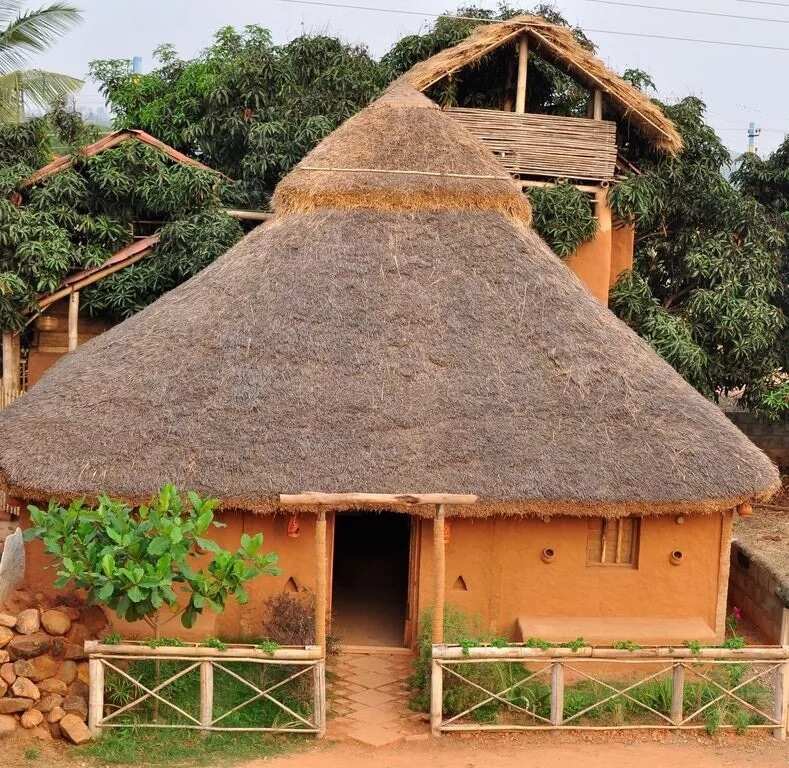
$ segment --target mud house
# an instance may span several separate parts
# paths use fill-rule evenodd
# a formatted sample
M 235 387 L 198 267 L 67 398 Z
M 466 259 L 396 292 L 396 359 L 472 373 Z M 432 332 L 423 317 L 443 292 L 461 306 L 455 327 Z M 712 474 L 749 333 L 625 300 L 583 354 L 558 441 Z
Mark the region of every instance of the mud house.
M 468 127 L 402 80 L 323 141 L 278 185 L 274 217 L 193 279 L 59 361 L 34 388 L 0 414 L 0 470 L 8 491 L 20 500 L 65 499 L 105 492 L 140 504 L 167 481 L 222 498 L 228 542 L 247 532 L 264 531 L 269 546 L 280 553 L 283 573 L 256 586 L 249 604 L 205 619 L 198 632 L 230 636 L 260 634 L 263 600 L 279 590 L 316 592 L 319 645 L 330 616 L 332 632 L 348 644 L 391 646 L 412 645 L 421 616 L 431 607 L 440 615 L 446 602 L 477 616 L 488 631 L 503 636 L 661 643 L 720 640 L 724 630 L 731 523 L 738 507 L 771 493 L 778 483 L 777 469 L 728 420 L 598 301 L 530 228 L 530 205 L 504 167 Z M 39 551 L 30 548 L 27 577 L 37 587 L 49 583 Z

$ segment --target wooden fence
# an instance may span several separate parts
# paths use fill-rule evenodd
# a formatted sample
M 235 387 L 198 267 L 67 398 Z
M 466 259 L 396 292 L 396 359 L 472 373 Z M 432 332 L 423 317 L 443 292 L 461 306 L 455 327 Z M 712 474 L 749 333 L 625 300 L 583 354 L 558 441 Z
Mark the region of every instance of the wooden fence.
M 94 736 L 98 736 L 102 729 L 119 727 L 174 728 L 214 732 L 250 731 L 311 734 L 322 736 L 325 732 L 326 713 L 325 690 L 325 662 L 320 648 L 316 646 L 278 648 L 270 653 L 253 646 L 233 645 L 222 650 L 205 647 L 151 647 L 141 644 L 112 645 L 89 641 L 84 644 L 89 658 L 90 693 L 88 725 Z M 293 684 L 306 682 L 311 689 L 310 712 L 306 714 L 295 705 L 286 703 L 282 694 Z M 248 695 L 218 711 L 214 702 L 230 684 L 238 691 L 248 689 Z M 250 710 L 250 704 L 267 704 L 283 722 L 253 722 L 258 713 Z M 252 679 L 238 670 L 251 666 L 260 672 Z M 230 724 L 232 716 L 241 714 L 246 709 L 246 716 L 241 724 Z M 125 686 L 125 699 L 112 701 L 112 694 Z M 155 680 L 144 680 L 143 669 L 149 673 L 155 664 Z M 263 682 L 265 670 L 273 672 L 273 679 Z
M 522 646 L 462 648 L 458 646 L 434 645 L 432 653 L 431 698 L 431 727 L 434 735 L 450 731 L 579 730 L 667 729 L 671 730 L 762 729 L 770 729 L 777 738 L 786 739 L 789 704 L 789 647 L 707 648 L 649 648 L 632 650 L 608 648 L 531 648 Z M 609 718 L 613 703 L 620 704 L 615 723 Z M 735 722 L 725 720 L 729 710 Z M 650 696 L 643 695 L 649 686 Z

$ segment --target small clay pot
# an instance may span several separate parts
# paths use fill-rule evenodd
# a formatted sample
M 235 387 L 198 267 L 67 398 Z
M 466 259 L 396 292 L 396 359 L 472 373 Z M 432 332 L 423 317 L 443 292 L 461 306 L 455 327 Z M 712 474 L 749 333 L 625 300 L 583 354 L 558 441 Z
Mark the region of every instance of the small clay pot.
M 551 547 L 547 547 L 542 550 L 541 555 L 541 560 L 547 564 L 553 562 L 556 556 L 555 550 Z
M 676 566 L 681 565 L 684 560 L 684 553 L 680 550 L 675 550 L 671 552 L 670 559 L 671 564 Z

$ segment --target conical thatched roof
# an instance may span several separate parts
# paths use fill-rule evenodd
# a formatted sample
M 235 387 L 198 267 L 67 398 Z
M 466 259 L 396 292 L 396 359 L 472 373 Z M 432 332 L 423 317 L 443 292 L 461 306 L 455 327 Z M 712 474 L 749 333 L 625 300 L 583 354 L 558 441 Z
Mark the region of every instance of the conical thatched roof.
M 607 95 L 610 106 L 623 118 L 627 120 L 656 147 L 673 155 L 682 149 L 683 143 L 679 132 L 658 106 L 641 91 L 615 73 L 577 40 L 571 29 L 551 23 L 541 16 L 521 15 L 502 22 L 480 24 L 467 39 L 417 64 L 403 76 L 406 81 L 421 91 L 468 66 L 473 66 L 493 51 L 505 45 L 512 45 L 517 38 L 524 34 L 528 36 L 532 48 L 542 57 L 563 69 L 588 88 L 599 89 Z
M 298 209 L 253 232 L 212 265 L 135 316 L 62 358 L 31 391 L 0 414 L 0 467 L 12 491 L 26 497 L 69 496 L 107 492 L 141 502 L 166 481 L 222 497 L 227 505 L 263 511 L 277 508 L 280 494 L 305 492 L 472 493 L 481 500 L 466 513 L 613 514 L 706 511 L 725 508 L 769 491 L 777 481 L 776 468 L 714 406 L 690 387 L 638 337 L 593 298 L 520 217 L 515 186 L 502 179 L 467 178 L 474 192 L 465 197 L 457 176 L 307 170 L 305 165 L 340 162 L 400 171 L 442 170 L 434 155 L 470 177 L 504 176 L 452 119 L 400 89 L 334 134 L 279 188 L 277 204 Z M 435 205 L 380 204 L 395 187 L 417 193 L 427 179 L 447 191 Z M 321 174 L 337 173 L 333 186 L 345 191 L 333 208 L 319 208 L 329 190 Z M 341 140 L 349 135 L 363 145 L 365 125 L 377 132 L 364 151 Z M 471 147 L 464 166 L 446 139 Z M 387 141 L 378 134 L 382 112 L 397 140 Z M 487 211 L 477 182 L 493 184 Z M 426 132 L 420 121 L 435 121 L 436 132 Z

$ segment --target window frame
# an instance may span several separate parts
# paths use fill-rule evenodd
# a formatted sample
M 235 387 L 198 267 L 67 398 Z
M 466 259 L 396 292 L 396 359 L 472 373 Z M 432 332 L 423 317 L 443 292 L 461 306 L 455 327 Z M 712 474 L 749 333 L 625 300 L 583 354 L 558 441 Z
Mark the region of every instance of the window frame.
M 589 520 L 587 524 L 586 561 L 586 567 L 623 568 L 638 569 L 640 558 L 641 532 L 641 516 L 626 516 L 622 517 L 612 518 L 603 517 L 600 533 L 601 538 L 600 561 L 589 560 L 589 545 L 590 533 Z M 606 562 L 607 529 L 611 523 L 615 523 L 617 527 L 617 560 L 621 558 L 622 525 L 623 521 L 633 522 L 633 534 L 631 548 L 631 560 L 623 562 Z

